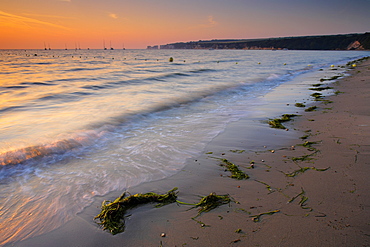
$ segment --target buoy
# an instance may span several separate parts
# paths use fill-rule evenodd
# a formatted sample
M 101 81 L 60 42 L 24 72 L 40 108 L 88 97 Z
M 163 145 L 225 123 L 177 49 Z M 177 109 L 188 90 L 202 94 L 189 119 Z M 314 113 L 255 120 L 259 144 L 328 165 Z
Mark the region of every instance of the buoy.
M 352 64 L 352 67 L 356 67 L 357 65 L 356 64 Z
M 238 64 L 238 62 L 235 63 Z
M 286 63 L 282 64 L 285 65 L 286 65 Z
M 336 67 L 333 65 L 331 65 L 331 67 Z
M 169 62 L 173 62 L 173 57 L 170 57 L 169 60 Z
M 259 61 L 258 64 L 261 64 Z

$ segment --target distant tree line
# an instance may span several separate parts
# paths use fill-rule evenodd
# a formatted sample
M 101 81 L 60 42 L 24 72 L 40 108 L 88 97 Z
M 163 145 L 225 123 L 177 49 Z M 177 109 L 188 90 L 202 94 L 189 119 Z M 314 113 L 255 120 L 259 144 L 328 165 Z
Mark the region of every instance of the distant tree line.
M 359 34 L 346 34 L 336 35 L 314 36 L 288 37 L 279 38 L 240 40 L 221 40 L 195 41 L 169 44 L 160 46 L 161 49 L 278 49 L 301 50 L 370 50 L 370 32 Z

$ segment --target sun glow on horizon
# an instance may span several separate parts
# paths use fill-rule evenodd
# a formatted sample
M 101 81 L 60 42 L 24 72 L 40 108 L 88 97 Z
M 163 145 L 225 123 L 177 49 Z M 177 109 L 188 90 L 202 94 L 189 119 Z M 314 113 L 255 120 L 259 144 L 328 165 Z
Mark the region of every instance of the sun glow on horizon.
M 354 0 L 357 4 L 349 4 L 344 0 L 336 0 L 335 4 L 314 1 L 309 4 L 287 0 L 277 0 L 273 2 L 266 0 L 256 2 L 251 0 L 241 1 L 237 0 L 225 1 L 216 1 L 208 0 L 179 2 L 166 0 L 155 2 L 148 0 L 141 0 L 137 2 L 110 0 L 103 1 L 99 0 L 52 0 L 45 2 L 33 0 L 20 0 L 0 3 L 0 49 L 42 49 L 45 43 L 50 45 L 52 49 L 64 49 L 66 45 L 73 48 L 75 43 L 79 43 L 81 48 L 102 49 L 102 40 L 112 40 L 112 46 L 119 47 L 124 43 L 126 48 L 130 49 L 144 48 L 148 45 L 155 45 L 196 40 L 218 39 L 261 38 L 291 36 L 347 33 L 364 32 L 369 31 L 366 24 L 370 22 L 370 18 L 366 10 L 370 8 L 370 1 L 364 0 Z

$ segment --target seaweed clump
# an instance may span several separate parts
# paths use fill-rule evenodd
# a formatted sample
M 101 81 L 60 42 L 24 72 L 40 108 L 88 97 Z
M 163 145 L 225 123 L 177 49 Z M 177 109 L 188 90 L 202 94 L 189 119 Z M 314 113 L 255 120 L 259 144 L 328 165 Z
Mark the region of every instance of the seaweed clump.
M 308 107 L 306 110 L 305 108 L 305 112 L 309 112 L 314 111 L 317 109 L 317 106 L 311 106 L 312 107 Z
M 295 114 L 283 114 L 281 118 L 271 119 L 268 123 L 272 128 L 285 129 L 287 128 L 282 124 L 282 122 L 286 122 L 292 120 L 292 118 L 298 116 Z
M 332 87 L 326 86 L 328 87 L 321 87 L 309 88 L 309 90 L 320 91 L 332 89 L 334 88 Z
M 339 75 L 335 75 L 337 76 L 333 76 L 330 78 L 321 78 L 320 81 L 321 82 L 335 80 L 343 76 Z
M 311 97 L 315 98 L 315 101 L 320 101 L 323 97 L 321 93 L 314 93 L 310 95 Z
M 224 204 L 228 204 L 232 202 L 235 202 L 235 200 L 228 195 L 217 195 L 215 192 L 211 193 L 208 196 L 202 197 L 199 203 L 195 204 L 193 208 L 199 208 L 197 217 L 198 216 L 204 212 L 208 212 Z
M 239 180 L 248 179 L 249 177 L 248 175 L 239 169 L 237 165 L 234 164 L 226 159 L 221 159 L 224 164 L 222 164 L 220 165 L 226 167 L 226 169 L 232 173 L 231 178 L 233 178 Z
M 295 106 L 298 107 L 305 107 L 305 104 L 301 103 L 295 103 Z
M 158 203 L 156 207 L 164 206 L 165 205 L 176 202 L 177 198 L 177 193 L 178 188 L 175 188 L 169 191 L 165 194 L 158 194 L 151 192 L 143 194 L 139 194 L 131 195 L 126 197 L 126 192 L 112 202 L 110 201 L 103 201 L 101 208 L 101 212 L 94 218 L 99 220 L 98 224 L 102 226 L 104 230 L 107 230 L 114 235 L 125 231 L 125 217 L 127 211 L 140 205 L 154 202 Z

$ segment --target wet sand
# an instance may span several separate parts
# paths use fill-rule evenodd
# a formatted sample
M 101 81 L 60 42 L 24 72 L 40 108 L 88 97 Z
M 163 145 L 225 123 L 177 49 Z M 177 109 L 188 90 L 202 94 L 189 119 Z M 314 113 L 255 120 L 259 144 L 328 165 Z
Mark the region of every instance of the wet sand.
M 197 210 L 185 205 L 172 204 L 159 208 L 147 205 L 131 210 L 132 215 L 126 219 L 126 232 L 114 236 L 103 231 L 91 219 L 100 212 L 99 206 L 103 200 L 114 199 L 122 192 L 115 192 L 98 200 L 66 225 L 50 233 L 20 242 L 15 246 L 196 246 L 370 246 L 370 202 L 368 177 L 370 173 L 370 61 L 367 61 L 350 70 L 352 75 L 330 84 L 337 90 L 343 93 L 323 98 L 323 101 L 312 101 L 312 97 L 302 96 L 301 103 L 306 98 L 306 107 L 317 106 L 316 111 L 306 112 L 302 109 L 294 106 L 297 101 L 285 94 L 290 90 L 292 95 L 297 95 L 297 91 L 311 87 L 306 83 L 290 89 L 288 85 L 283 85 L 264 97 L 264 101 L 274 103 L 260 106 L 261 114 L 229 124 L 224 132 L 213 140 L 202 155 L 189 159 L 187 164 L 178 174 L 162 180 L 146 183 L 128 190 L 133 194 L 149 192 L 163 193 L 175 187 L 179 188 L 178 200 L 193 203 L 199 202 L 199 196 L 205 196 L 212 192 L 220 195 L 228 194 L 238 202 L 221 206 L 196 218 L 197 222 L 191 219 L 197 215 Z M 278 117 L 269 115 L 273 108 L 275 113 L 277 108 L 283 113 L 296 113 L 302 115 L 284 124 L 289 130 L 273 129 L 260 120 Z M 245 180 L 236 180 L 229 177 L 230 173 L 220 166 L 222 159 L 228 159 L 251 177 Z M 257 215 L 261 215 L 258 222 L 253 221 Z M 254 169 L 249 165 L 254 160 Z

